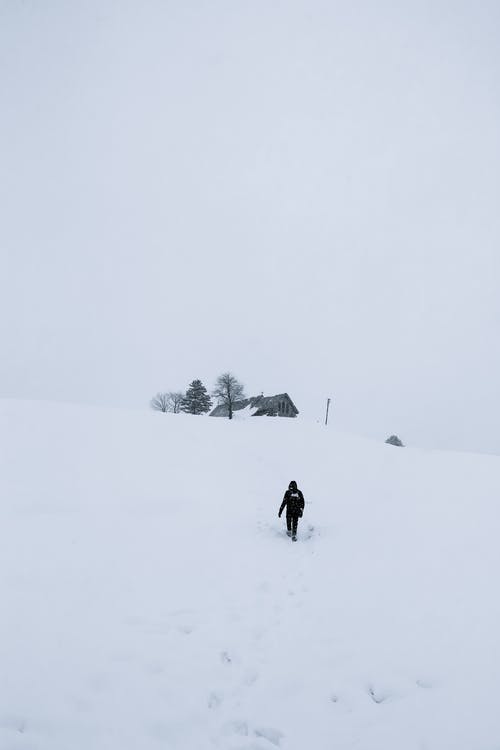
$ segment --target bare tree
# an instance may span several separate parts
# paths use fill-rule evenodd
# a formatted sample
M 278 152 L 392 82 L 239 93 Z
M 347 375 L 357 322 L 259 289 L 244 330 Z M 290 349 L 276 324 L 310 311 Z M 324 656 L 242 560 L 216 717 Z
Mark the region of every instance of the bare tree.
M 215 387 L 213 394 L 217 399 L 219 404 L 223 405 L 227 408 L 228 414 L 228 418 L 232 420 L 233 414 L 233 407 L 235 402 L 244 398 L 244 386 L 239 382 L 235 376 L 228 372 L 222 374 L 217 378 Z
M 152 409 L 164 412 L 179 413 L 182 401 L 185 395 L 181 392 L 160 392 L 151 400 L 150 404 Z
M 164 392 L 158 392 L 151 400 L 150 405 L 152 409 L 160 411 L 165 412 L 169 411 L 169 394 Z
M 169 392 L 167 395 L 169 403 L 168 411 L 170 411 L 173 413 L 179 413 L 180 411 L 181 404 L 185 394 L 181 392 Z

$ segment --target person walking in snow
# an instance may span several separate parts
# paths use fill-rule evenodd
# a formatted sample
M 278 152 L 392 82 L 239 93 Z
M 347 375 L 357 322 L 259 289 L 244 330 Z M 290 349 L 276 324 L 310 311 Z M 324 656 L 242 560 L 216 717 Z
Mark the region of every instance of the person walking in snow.
M 292 541 L 296 541 L 297 537 L 298 518 L 302 517 L 305 503 L 302 492 L 298 489 L 296 481 L 291 481 L 288 489 L 285 493 L 278 515 L 279 519 L 286 506 L 287 536 L 291 536 Z

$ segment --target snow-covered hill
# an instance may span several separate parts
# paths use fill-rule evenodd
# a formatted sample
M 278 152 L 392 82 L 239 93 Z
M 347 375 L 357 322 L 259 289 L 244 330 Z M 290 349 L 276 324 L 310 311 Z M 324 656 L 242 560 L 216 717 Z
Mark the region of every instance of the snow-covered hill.
M 1 614 L 0 631 L 0 750 L 309 750 L 492 750 L 500 748 L 498 689 L 500 678 L 499 532 L 500 460 L 494 457 L 423 452 L 364 441 L 297 420 L 264 419 L 226 420 L 23 402 L 0 402 L 0 536 Z M 276 511 L 290 479 L 297 480 L 307 500 L 297 544 L 288 541 Z

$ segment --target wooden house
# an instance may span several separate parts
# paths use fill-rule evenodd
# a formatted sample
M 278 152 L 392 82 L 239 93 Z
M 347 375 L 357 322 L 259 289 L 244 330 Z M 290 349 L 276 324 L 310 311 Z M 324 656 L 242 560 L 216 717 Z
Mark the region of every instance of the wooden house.
M 248 408 L 252 416 L 274 416 L 294 418 L 300 413 L 287 393 L 283 393 L 272 396 L 267 396 L 262 395 L 234 402 L 233 407 L 233 413 Z M 223 417 L 228 417 L 228 410 L 226 405 L 222 404 L 215 407 L 210 414 L 210 416 Z

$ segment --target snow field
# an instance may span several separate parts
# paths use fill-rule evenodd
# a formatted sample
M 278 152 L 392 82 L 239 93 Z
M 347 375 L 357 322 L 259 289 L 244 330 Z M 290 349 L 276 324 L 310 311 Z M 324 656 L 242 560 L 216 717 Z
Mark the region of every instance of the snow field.
M 370 750 L 498 750 L 500 746 L 497 689 L 500 672 L 500 609 L 495 581 L 500 561 L 498 539 L 499 458 L 427 452 L 376 444 L 298 420 L 265 419 L 225 420 L 25 402 L 1 402 L 0 545 L 2 616 L 0 627 L 0 750 L 159 750 L 263 750 L 346 749 Z M 305 494 L 306 506 L 296 545 L 287 539 L 276 511 L 290 479 L 296 479 Z

